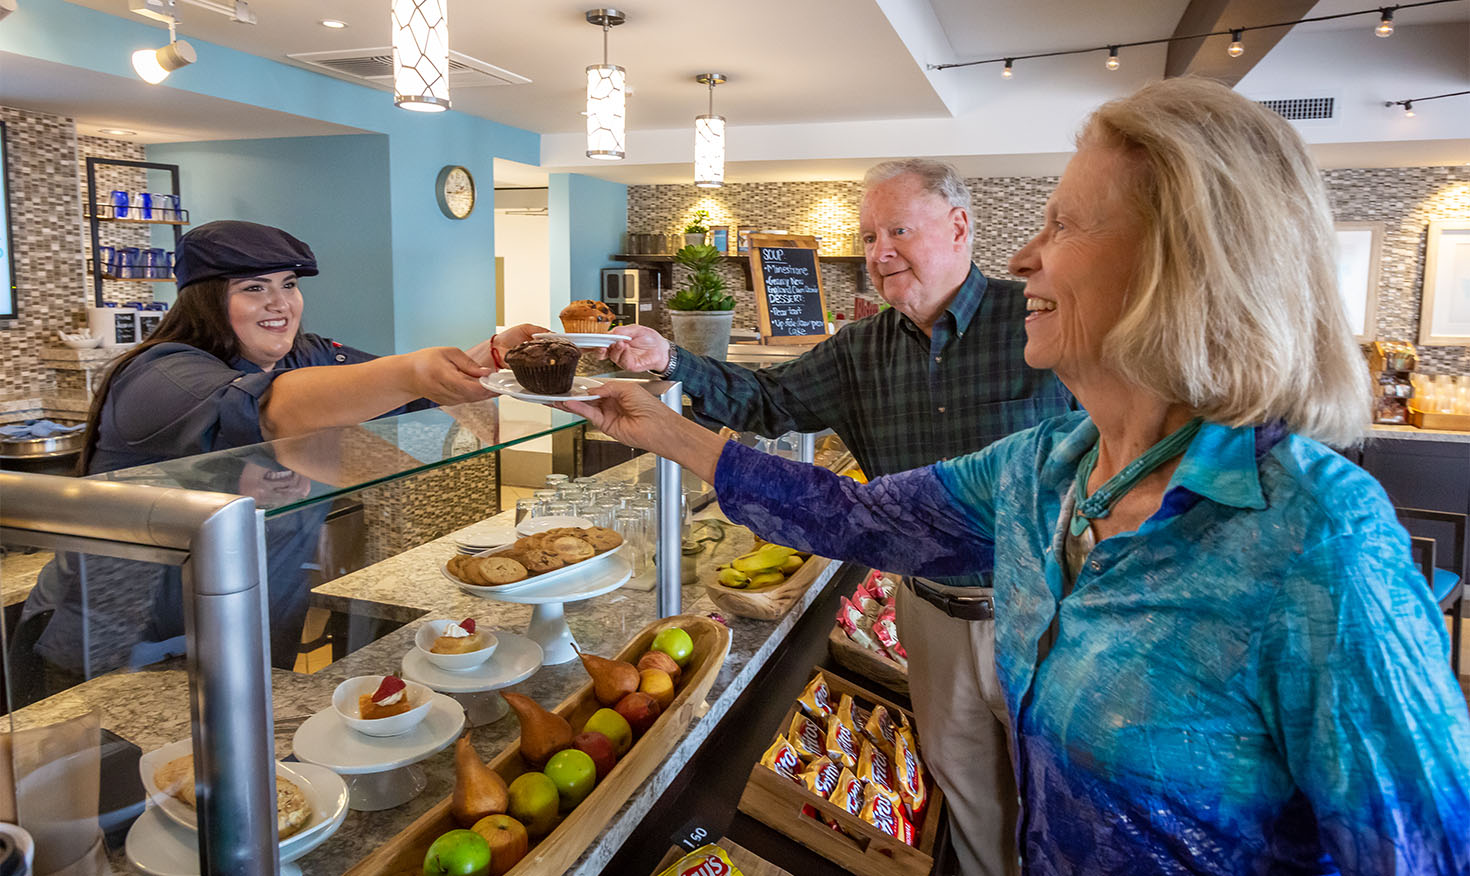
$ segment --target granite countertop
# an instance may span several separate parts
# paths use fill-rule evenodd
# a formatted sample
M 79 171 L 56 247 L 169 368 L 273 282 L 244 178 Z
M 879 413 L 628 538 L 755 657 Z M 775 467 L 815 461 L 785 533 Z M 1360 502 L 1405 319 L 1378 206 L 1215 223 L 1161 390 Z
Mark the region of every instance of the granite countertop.
M 1384 425 L 1376 424 L 1371 427 L 1370 439 L 1434 441 L 1456 443 L 1470 443 L 1470 431 L 1459 431 L 1424 429 L 1409 425 Z
M 525 634 L 532 607 L 491 601 L 463 593 L 441 575 L 439 567 L 455 550 L 452 534 L 316 588 L 313 603 L 343 611 L 405 621 L 406 625 L 309 676 L 275 669 L 272 676 L 277 757 L 289 756 L 292 736 L 303 719 L 330 706 L 332 690 L 345 678 L 399 669 L 419 623 L 432 618 L 473 616 L 493 629 Z M 732 634 L 731 650 L 708 695 L 708 712 L 693 720 L 681 741 L 652 776 L 632 795 L 567 874 L 597 875 L 842 566 L 834 561 L 781 620 L 773 623 L 726 615 Z M 138 672 L 102 676 L 16 713 L 16 727 L 44 725 L 94 709 L 100 712 L 103 726 L 140 746 L 144 753 L 190 733 L 186 674 L 177 661 Z M 449 794 L 453 783 L 452 747 L 422 762 L 429 781 L 420 796 L 397 808 L 375 812 L 350 812 L 345 823 L 330 840 L 296 863 L 310 876 L 342 873 Z M 656 617 L 654 592 L 622 588 L 609 595 L 565 605 L 566 619 L 581 648 L 610 656 Z M 578 661 L 543 667 L 529 679 L 512 688 L 551 708 L 588 680 Z M 714 579 L 714 566 L 748 550 L 753 536 L 744 528 L 728 526 L 726 538 L 698 557 L 699 581 Z M 518 722 L 512 715 L 474 729 L 472 738 L 480 755 L 488 761 L 519 734 Z M 682 587 L 683 614 L 702 614 L 716 610 L 699 583 Z M 642 456 L 604 473 L 610 479 L 629 479 L 652 464 Z M 120 853 L 111 857 L 119 872 L 137 872 Z M 474 526 L 513 522 L 513 510 Z

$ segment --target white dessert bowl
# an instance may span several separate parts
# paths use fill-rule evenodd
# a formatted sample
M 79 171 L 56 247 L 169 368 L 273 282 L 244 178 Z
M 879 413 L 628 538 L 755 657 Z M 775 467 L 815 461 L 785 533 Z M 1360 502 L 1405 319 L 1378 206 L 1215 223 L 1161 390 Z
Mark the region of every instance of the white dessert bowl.
M 498 640 L 492 632 L 483 629 L 477 630 L 485 642 L 485 646 L 475 651 L 454 654 L 436 653 L 430 650 L 437 639 L 444 634 L 444 630 L 455 621 L 451 619 L 437 619 L 425 622 L 417 630 L 415 636 L 415 648 L 422 652 L 424 657 L 437 667 L 449 671 L 465 671 L 480 665 L 490 658 L 498 645 Z
M 100 335 L 92 336 L 89 329 L 80 333 L 57 332 L 59 338 L 65 346 L 74 349 L 91 349 L 99 347 L 105 339 Z
M 385 676 L 380 675 L 350 677 L 338 685 L 333 694 L 333 707 L 348 728 L 368 736 L 381 737 L 398 736 L 409 732 L 419 725 L 429 713 L 434 695 L 430 689 L 416 682 L 405 680 L 405 695 L 412 707 L 406 712 L 380 719 L 365 719 L 360 716 L 358 702 L 360 695 L 369 695 L 377 690 Z

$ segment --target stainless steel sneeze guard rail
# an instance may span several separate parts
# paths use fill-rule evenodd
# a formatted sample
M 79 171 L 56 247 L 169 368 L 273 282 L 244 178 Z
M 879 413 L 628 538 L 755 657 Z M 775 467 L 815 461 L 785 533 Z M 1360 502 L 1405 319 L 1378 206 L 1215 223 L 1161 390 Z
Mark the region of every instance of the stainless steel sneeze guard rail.
M 0 536 L 5 542 L 181 566 L 195 774 L 200 790 L 198 812 L 201 873 L 265 874 L 279 872 L 273 761 L 271 697 L 266 614 L 263 517 L 252 499 L 235 495 L 14 472 L 0 472 Z

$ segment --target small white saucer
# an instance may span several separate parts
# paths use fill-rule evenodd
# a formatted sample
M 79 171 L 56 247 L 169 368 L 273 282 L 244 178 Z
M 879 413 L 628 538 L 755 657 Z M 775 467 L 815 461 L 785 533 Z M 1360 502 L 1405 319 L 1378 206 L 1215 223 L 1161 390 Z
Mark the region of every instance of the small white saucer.
M 516 524 L 515 531 L 521 536 L 528 536 L 558 528 L 590 528 L 594 525 L 590 519 L 576 516 L 542 516 L 527 518 Z
M 199 876 L 198 832 L 178 824 L 156 807 L 149 807 L 134 823 L 126 838 L 125 849 L 129 863 L 152 876 Z M 308 781 L 302 789 L 313 805 L 315 824 L 280 843 L 281 874 L 299 876 L 300 869 L 289 863 L 312 851 L 332 836 L 344 821 L 348 811 L 348 789 L 342 778 L 329 769 L 311 764 L 296 763 L 289 766 Z
M 574 377 L 570 393 L 558 395 L 550 395 L 533 393 L 525 389 L 516 381 L 513 372 L 506 370 L 481 377 L 480 382 L 484 387 L 496 393 L 524 401 L 536 403 L 547 403 L 569 401 L 592 401 L 599 397 L 589 394 L 590 390 L 602 385 L 601 381 L 586 377 Z
M 567 341 L 581 348 L 606 348 L 619 341 L 628 340 L 627 336 L 619 334 L 609 333 L 546 332 L 544 333 L 535 333 L 532 337 L 536 339 L 554 339 Z
M 412 649 L 405 654 L 402 665 L 403 677 L 442 693 L 470 693 L 496 690 L 516 684 L 532 676 L 541 665 L 542 653 L 540 646 L 525 637 L 497 630 L 498 646 L 490 659 L 470 669 L 457 671 L 446 670 L 434 665 L 420 650 Z
M 334 708 L 328 707 L 309 718 L 297 729 L 292 741 L 293 752 L 299 760 L 326 767 L 339 774 L 352 775 L 383 772 L 416 763 L 444 749 L 454 742 L 464 725 L 463 708 L 450 697 L 435 693 L 429 713 L 412 732 L 392 737 L 371 737 L 349 730 Z

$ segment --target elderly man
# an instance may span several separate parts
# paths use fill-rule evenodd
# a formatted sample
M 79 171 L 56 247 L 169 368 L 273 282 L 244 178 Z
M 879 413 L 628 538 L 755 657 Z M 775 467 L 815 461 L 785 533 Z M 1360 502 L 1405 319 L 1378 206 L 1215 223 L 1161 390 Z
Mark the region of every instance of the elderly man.
M 955 169 L 941 162 L 914 159 L 881 163 L 866 174 L 860 220 L 870 278 L 891 309 L 852 325 L 794 360 L 756 372 L 687 353 L 644 326 L 615 329 L 630 338 L 609 347 L 609 357 L 622 368 L 651 371 L 682 381 L 699 417 L 735 428 L 773 436 L 789 431 L 835 430 L 869 476 L 898 472 L 968 453 L 1072 408 L 1072 398 L 1050 372 L 1031 369 L 1024 362 L 1026 304 L 1020 282 L 987 279 L 971 262 L 973 231 L 968 187 Z M 994 617 L 988 579 L 908 580 L 897 596 L 900 634 L 909 655 L 910 686 L 926 761 L 946 794 L 961 871 L 966 874 L 1002 874 L 1016 870 L 1014 839 L 1016 792 L 1001 716 L 1006 713 L 993 666 Z

